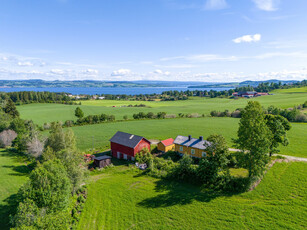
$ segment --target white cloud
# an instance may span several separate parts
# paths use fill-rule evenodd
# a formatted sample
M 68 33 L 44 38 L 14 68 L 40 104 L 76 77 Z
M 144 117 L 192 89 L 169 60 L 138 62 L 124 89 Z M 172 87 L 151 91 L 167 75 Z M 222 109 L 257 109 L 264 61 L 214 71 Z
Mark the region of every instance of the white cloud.
M 261 40 L 261 34 L 257 34 L 253 35 L 246 35 L 236 38 L 232 40 L 235 43 L 239 43 L 246 42 L 250 43 L 251 42 L 257 42 Z
M 131 70 L 129 69 L 118 69 L 120 70 L 116 70 L 111 73 L 111 76 L 123 76 L 131 74 Z
M 197 55 L 179 56 L 173 57 L 169 57 L 161 58 L 160 61 L 167 61 L 180 60 L 184 60 L 194 62 L 200 62 L 219 61 L 233 61 L 237 60 L 237 57 L 233 56 L 223 56 L 215 54 L 197 54 Z
M 19 65 L 17 66 L 33 66 L 34 64 L 28 61 L 24 62 L 20 62 L 16 63 Z
M 208 10 L 219 10 L 223 9 L 227 7 L 227 4 L 225 0 L 207 0 L 207 1 L 205 5 L 205 9 Z
M 99 73 L 99 71 L 95 69 L 89 69 L 82 71 L 82 72 L 86 74 L 91 74 L 95 75 Z
M 157 69 L 152 73 L 160 75 L 169 76 L 171 73 L 169 71 L 165 71 L 165 72 L 159 69 Z
M 253 1 L 258 9 L 266 11 L 276 11 L 278 8 L 277 7 L 279 3 L 279 0 L 253 0 Z

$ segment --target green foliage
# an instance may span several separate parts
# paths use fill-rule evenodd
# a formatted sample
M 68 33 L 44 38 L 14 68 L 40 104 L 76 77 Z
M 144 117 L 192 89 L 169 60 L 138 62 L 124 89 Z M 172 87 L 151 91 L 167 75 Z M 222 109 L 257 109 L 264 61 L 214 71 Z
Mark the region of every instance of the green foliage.
M 73 131 L 71 129 L 65 130 L 62 127 L 59 123 L 53 123 L 51 127 L 50 134 L 46 142 L 46 147 L 50 147 L 54 152 L 62 151 L 60 150 L 66 149 L 75 150 L 76 148 L 76 142 Z
M 249 177 L 256 177 L 261 175 L 265 168 L 266 163 L 268 162 L 268 158 L 267 154 L 271 143 L 272 134 L 265 122 L 264 116 L 264 112 L 259 102 L 253 101 L 249 101 L 247 105 L 242 113 L 242 118 L 240 119 L 239 128 L 237 133 L 238 137 L 235 141 L 238 148 L 246 152 L 247 160 L 247 167 L 249 171 Z
M 37 167 L 34 171 L 32 171 L 29 177 L 30 179 L 28 183 L 23 187 L 21 188 L 20 192 L 21 196 L 25 199 L 30 199 L 34 201 L 38 208 L 46 208 L 48 212 L 58 211 L 67 208 L 71 192 L 71 184 L 66 171 L 64 167 L 59 160 L 54 160 L 45 162 Z
M 14 103 L 11 99 L 8 99 L 4 107 L 3 106 L 3 111 L 8 114 L 13 118 L 15 118 L 19 117 L 19 113 Z
M 83 118 L 84 116 L 84 114 L 80 107 L 77 107 L 75 110 L 75 116 L 78 118 Z
M 148 167 L 152 161 L 153 156 L 152 155 L 147 148 L 143 148 L 140 152 L 136 154 L 135 158 L 136 162 L 140 162 L 138 163 L 143 164 L 146 163 Z
M 265 120 L 266 124 L 269 128 L 272 134 L 271 137 L 269 149 L 270 156 L 274 153 L 275 153 L 279 152 L 278 148 L 279 144 L 286 146 L 289 144 L 289 140 L 287 137 L 287 131 L 291 130 L 291 125 L 287 119 L 279 115 L 276 115 L 269 114 L 265 115 Z

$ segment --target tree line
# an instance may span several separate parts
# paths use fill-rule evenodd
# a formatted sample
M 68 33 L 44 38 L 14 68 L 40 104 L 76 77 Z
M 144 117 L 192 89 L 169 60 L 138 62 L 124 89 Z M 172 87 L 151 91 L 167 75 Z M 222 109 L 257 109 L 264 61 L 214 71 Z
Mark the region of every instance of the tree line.
M 21 92 L 16 92 L 0 93 L 0 100 L 5 100 L 10 99 L 17 105 L 33 103 L 52 103 L 71 104 L 69 105 L 75 104 L 79 104 L 74 101 L 74 98 L 69 97 L 67 93 L 60 93 L 50 92 L 44 91 L 46 92 L 26 91 L 19 91 Z

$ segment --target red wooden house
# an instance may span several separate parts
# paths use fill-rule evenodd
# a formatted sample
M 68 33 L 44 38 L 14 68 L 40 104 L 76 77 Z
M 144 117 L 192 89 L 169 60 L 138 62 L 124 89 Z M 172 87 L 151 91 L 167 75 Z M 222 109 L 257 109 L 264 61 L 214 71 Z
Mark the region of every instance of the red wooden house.
M 150 152 L 150 141 L 143 137 L 118 131 L 110 140 L 111 144 L 111 148 L 112 156 L 119 159 L 133 160 L 134 161 L 135 159 L 135 155 L 139 152 L 144 148 L 147 148 Z

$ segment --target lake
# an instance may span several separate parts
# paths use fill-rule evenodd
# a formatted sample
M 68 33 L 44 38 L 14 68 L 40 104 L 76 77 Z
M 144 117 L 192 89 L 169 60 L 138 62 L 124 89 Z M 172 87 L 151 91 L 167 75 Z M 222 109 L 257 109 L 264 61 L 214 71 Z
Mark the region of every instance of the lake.
M 107 87 L 98 88 L 90 87 L 69 87 L 65 88 L 65 87 L 58 88 L 54 87 L 36 88 L 24 88 L 0 88 L 0 92 L 7 92 L 30 91 L 36 91 L 41 92 L 45 91 L 54 92 L 62 92 L 69 93 L 74 95 L 85 94 L 89 95 L 104 94 L 108 94 L 119 95 L 124 94 L 128 95 L 149 94 L 155 94 L 153 93 L 159 94 L 165 91 L 175 90 L 179 91 L 194 90 L 200 90 L 204 91 L 205 90 L 209 91 L 212 90 L 219 91 L 228 90 L 232 88 L 197 88 L 177 87 L 124 87 L 120 88 L 120 87 L 115 88 Z

